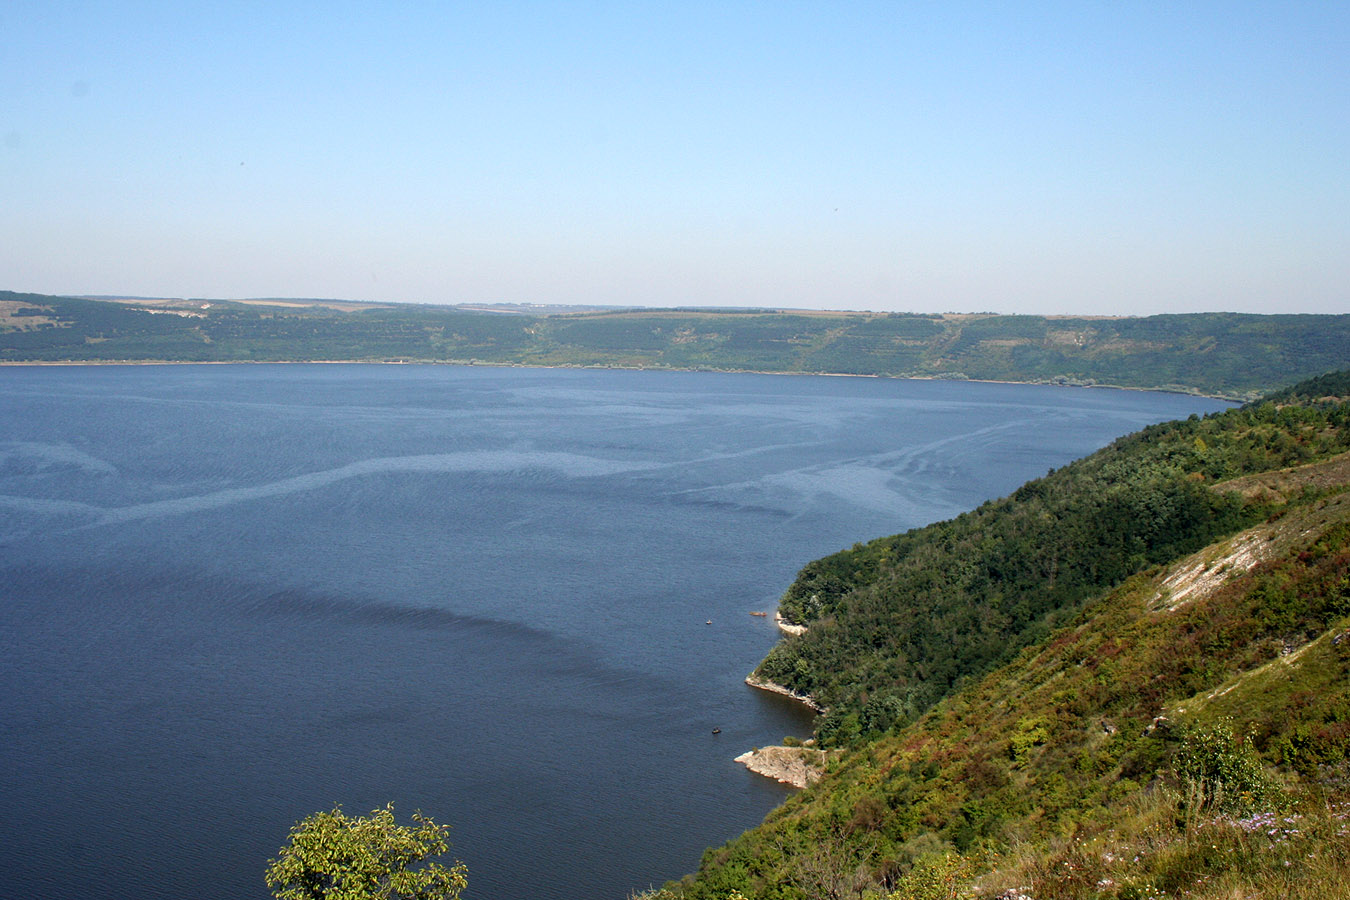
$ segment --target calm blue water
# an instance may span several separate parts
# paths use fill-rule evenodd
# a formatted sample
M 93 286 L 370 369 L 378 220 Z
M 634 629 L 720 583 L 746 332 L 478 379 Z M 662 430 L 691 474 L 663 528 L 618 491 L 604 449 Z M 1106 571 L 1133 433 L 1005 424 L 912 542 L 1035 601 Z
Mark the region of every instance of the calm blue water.
M 357 814 L 393 801 L 401 819 L 417 808 L 453 827 L 454 855 L 467 863 L 475 900 L 617 899 L 695 868 L 701 851 L 756 823 L 787 791 L 734 765 L 735 754 L 811 727 L 800 707 L 741 683 L 777 637 L 767 612 L 804 562 L 852 543 L 957 514 L 1147 423 L 1220 408 L 1216 402 L 1171 395 L 1012 385 L 683 373 L 371 366 L 0 368 L 0 879 L 5 896 L 43 898 L 267 898 L 262 872 L 296 820 L 337 803 Z

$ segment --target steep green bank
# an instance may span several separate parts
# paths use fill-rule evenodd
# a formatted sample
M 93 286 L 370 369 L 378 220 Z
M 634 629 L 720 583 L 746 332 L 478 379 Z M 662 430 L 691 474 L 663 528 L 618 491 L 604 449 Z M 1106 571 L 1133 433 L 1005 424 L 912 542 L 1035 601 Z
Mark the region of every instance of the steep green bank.
M 138 304 L 0 292 L 0 361 L 167 361 L 200 362 L 349 360 L 632 367 L 931 377 L 1111 385 L 1138 388 L 1186 390 L 1244 400 L 1297 379 L 1336 369 L 1350 359 L 1350 316 L 1304 315 L 1265 316 L 1217 313 L 1121 318 L 843 313 L 693 309 L 602 311 L 561 315 L 507 314 L 413 304 L 369 304 L 310 301 L 160 301 Z
M 783 805 L 758 828 L 706 854 L 698 873 L 653 895 L 664 898 L 803 898 L 884 896 L 900 900 L 943 897 L 1144 898 L 1344 897 L 1350 876 L 1350 529 L 1350 375 L 1341 372 L 1236 411 L 1151 428 L 960 519 L 863 546 L 807 567 L 785 604 L 805 611 L 812 630 L 785 643 L 797 660 L 826 659 L 800 650 L 847 639 L 813 685 L 839 709 L 831 737 L 849 744 L 820 781 Z M 918 682 L 940 697 L 925 713 L 867 735 L 839 724 L 869 721 L 876 699 Z
M 1214 415 L 1150 427 L 958 518 L 867 543 L 808 564 L 780 602 L 786 620 L 810 626 L 805 634 L 783 640 L 754 673 L 830 708 L 817 730 L 825 745 L 849 744 L 913 718 L 967 679 L 988 671 L 1072 616 L 1088 600 L 1143 568 L 1169 562 L 1267 515 L 1267 502 L 1212 488 L 1213 484 L 1245 474 L 1300 464 L 1350 449 L 1350 415 L 1344 405 L 1283 404 L 1270 400 Z

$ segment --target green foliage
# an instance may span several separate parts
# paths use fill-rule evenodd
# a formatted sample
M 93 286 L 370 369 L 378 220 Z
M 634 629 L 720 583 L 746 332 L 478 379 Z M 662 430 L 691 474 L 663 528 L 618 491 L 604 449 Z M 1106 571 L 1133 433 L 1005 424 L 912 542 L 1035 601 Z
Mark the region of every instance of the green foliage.
M 1200 728 L 1187 735 L 1174 765 L 1176 772 L 1188 785 L 1189 795 L 1195 797 L 1200 808 L 1242 815 L 1247 815 L 1268 809 L 1278 795 L 1278 786 L 1265 772 L 1262 762 L 1253 749 L 1251 738 L 1238 741 L 1229 722 L 1221 721 L 1206 727 Z
M 434 862 L 412 867 L 449 850 L 445 834 L 449 826 L 440 826 L 416 812 L 411 826 L 396 825 L 392 805 L 372 811 L 369 817 L 348 817 L 338 808 L 310 816 L 292 828 L 289 841 L 267 868 L 266 881 L 278 900 L 456 900 L 467 884 L 467 868 L 457 861 L 450 869 Z
M 1267 399 L 1278 404 L 1293 402 L 1315 402 L 1342 401 L 1350 397 L 1350 369 L 1328 373 L 1306 380 L 1288 388 L 1269 395 Z
M 1018 722 L 1010 742 L 1012 759 L 1019 764 L 1026 762 L 1034 748 L 1044 744 L 1049 740 L 1050 736 L 1048 725 L 1044 717 L 1036 716 L 1024 717 Z
M 887 896 L 886 900 L 960 900 L 965 894 L 965 887 L 975 873 L 975 860 L 958 854 L 944 853 L 927 855 L 918 859 L 908 873 L 901 877 L 897 885 Z

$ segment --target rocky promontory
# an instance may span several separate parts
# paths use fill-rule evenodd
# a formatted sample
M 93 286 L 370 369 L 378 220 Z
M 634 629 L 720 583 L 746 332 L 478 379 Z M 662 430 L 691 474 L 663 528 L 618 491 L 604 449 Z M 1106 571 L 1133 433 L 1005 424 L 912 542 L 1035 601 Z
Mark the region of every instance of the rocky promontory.
M 823 751 L 809 747 L 770 746 L 754 749 L 736 757 L 735 761 L 741 763 L 753 772 L 799 788 L 804 788 L 818 780 L 822 773 L 827 754 Z

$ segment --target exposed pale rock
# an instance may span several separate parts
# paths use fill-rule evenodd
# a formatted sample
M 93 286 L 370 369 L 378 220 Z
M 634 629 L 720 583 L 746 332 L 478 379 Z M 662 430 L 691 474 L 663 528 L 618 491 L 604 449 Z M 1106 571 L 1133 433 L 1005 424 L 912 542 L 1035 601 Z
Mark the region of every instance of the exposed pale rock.
M 1270 545 L 1270 529 L 1265 525 L 1243 532 L 1221 545 L 1223 549 L 1216 555 L 1212 547 L 1194 554 L 1172 567 L 1170 574 L 1163 580 L 1150 608 L 1159 611 L 1175 611 L 1187 603 L 1206 598 L 1233 577 L 1247 573 L 1274 552 Z
M 736 757 L 735 761 L 743 764 L 751 771 L 799 788 L 805 788 L 820 778 L 826 757 L 826 752 L 814 748 L 802 747 L 771 746 L 755 749 Z

